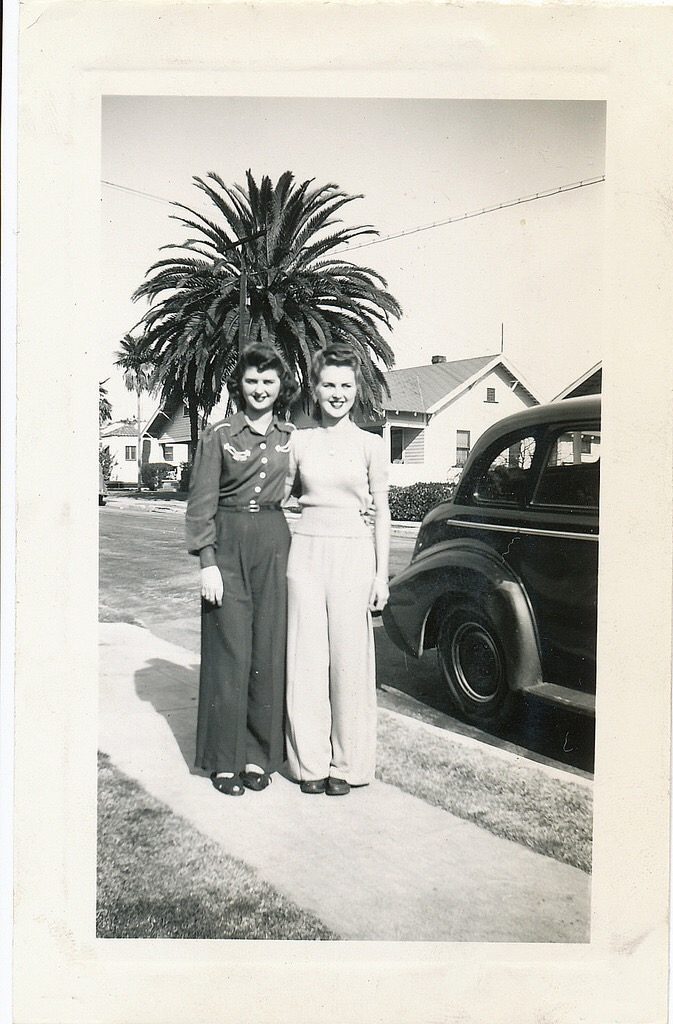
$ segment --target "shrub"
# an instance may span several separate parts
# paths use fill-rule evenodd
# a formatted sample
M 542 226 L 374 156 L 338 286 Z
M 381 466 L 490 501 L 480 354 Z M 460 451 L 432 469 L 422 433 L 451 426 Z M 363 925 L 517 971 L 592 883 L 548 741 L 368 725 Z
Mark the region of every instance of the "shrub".
M 172 475 L 174 470 L 173 466 L 167 463 L 145 463 L 142 467 L 142 483 L 152 491 L 156 490 L 163 480 Z
M 108 484 L 112 470 L 116 464 L 116 459 L 111 455 L 109 446 L 106 446 L 99 449 L 99 465 L 102 472 L 104 481 Z
M 191 462 L 185 462 L 181 464 L 180 470 L 181 468 L 179 483 L 179 488 L 180 492 L 188 492 L 192 465 Z
M 455 490 L 455 484 L 451 483 L 429 482 L 419 482 L 405 487 L 395 486 L 390 487 L 389 500 L 392 519 L 400 521 L 421 521 L 430 509 L 439 503 L 451 499 Z

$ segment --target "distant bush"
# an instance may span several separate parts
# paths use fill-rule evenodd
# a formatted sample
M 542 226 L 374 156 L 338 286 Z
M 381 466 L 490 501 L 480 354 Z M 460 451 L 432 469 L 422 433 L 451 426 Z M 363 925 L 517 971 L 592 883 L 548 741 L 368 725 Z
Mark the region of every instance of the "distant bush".
M 168 463 L 145 463 L 142 467 L 142 483 L 152 491 L 156 490 L 161 484 L 163 480 L 172 475 L 174 471 L 174 466 Z
M 192 466 L 191 462 L 185 462 L 181 464 L 181 469 L 179 483 L 179 488 L 180 492 L 188 492 Z
M 109 446 L 99 448 L 99 465 L 106 483 L 109 482 L 112 470 L 116 464 L 116 459 L 111 455 Z
M 455 483 L 427 482 L 419 482 L 405 487 L 395 486 L 390 486 L 389 499 L 392 520 L 402 521 L 421 521 L 430 509 L 443 501 L 449 500 L 454 494 L 456 487 Z

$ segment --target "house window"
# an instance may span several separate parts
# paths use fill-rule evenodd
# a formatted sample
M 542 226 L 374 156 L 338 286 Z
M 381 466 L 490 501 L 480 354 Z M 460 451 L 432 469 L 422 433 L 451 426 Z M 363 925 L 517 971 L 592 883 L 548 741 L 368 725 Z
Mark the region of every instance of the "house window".
M 486 403 L 496 403 L 496 397 L 495 388 L 491 387 L 487 387 L 486 392 Z
M 135 461 L 137 457 L 137 449 L 136 445 L 126 445 L 125 448 L 125 461 Z
M 423 428 L 417 428 L 399 427 L 393 426 L 390 432 L 390 458 L 392 464 L 419 464 L 424 462 L 424 443 Z
M 183 409 L 182 414 L 183 418 L 188 418 L 189 416 L 189 408 L 187 403 L 183 403 Z
M 168 462 L 173 461 L 174 455 L 174 450 L 173 445 L 167 445 L 166 443 L 163 447 L 164 456 L 164 460 Z
M 458 430 L 457 432 L 456 447 L 456 466 L 464 466 L 470 451 L 470 431 Z

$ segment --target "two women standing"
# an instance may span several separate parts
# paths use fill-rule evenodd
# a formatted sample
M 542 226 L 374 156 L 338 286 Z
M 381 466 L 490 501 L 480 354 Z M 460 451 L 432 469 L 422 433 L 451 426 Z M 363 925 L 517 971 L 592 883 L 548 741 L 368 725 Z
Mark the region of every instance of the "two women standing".
M 196 764 L 210 772 L 214 787 L 231 796 L 265 788 L 284 760 L 285 651 L 287 634 L 287 760 L 304 793 L 346 794 L 351 785 L 364 785 L 374 778 L 376 733 L 375 665 L 370 612 L 386 603 L 389 532 L 385 462 L 381 439 L 355 427 L 349 416 L 357 396 L 360 368 L 358 356 L 347 346 L 331 346 L 315 356 L 311 377 L 321 426 L 301 432 L 277 418 L 293 398 L 295 384 L 275 349 L 259 345 L 245 350 L 228 385 L 240 412 L 203 432 L 193 467 L 187 518 L 188 549 L 201 557 L 202 649 Z M 302 514 L 294 532 L 288 568 L 289 533 L 279 504 L 285 492 L 298 483 Z M 374 546 L 363 516 L 375 502 Z M 288 585 L 290 606 L 286 619 Z

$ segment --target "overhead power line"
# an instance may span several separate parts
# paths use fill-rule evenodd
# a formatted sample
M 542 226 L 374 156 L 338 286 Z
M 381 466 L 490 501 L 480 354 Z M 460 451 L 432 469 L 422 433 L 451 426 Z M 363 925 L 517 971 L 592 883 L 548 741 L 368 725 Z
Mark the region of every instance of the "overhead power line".
M 165 198 L 148 192 L 101 179 L 101 184 L 120 191 L 126 193 L 132 194 L 170 205 L 172 205 L 172 201 Z
M 380 244 L 384 242 L 413 235 L 451 224 L 482 216 L 490 213 L 547 198 L 600 183 L 605 181 L 605 175 L 595 177 L 560 186 L 523 197 L 485 207 L 424 225 L 412 228 L 368 241 L 355 246 L 337 247 L 334 251 L 350 252 L 355 250 Z M 101 180 L 103 184 L 120 191 L 137 195 L 171 205 L 172 201 L 151 193 L 105 180 Z
M 474 218 L 508 208 L 546 198 L 599 183 L 605 181 L 605 174 L 590 179 L 586 179 L 576 182 L 526 196 L 479 209 L 432 223 L 385 236 L 354 246 L 349 246 L 348 251 L 364 248 L 391 240 L 408 236 L 450 224 Z

